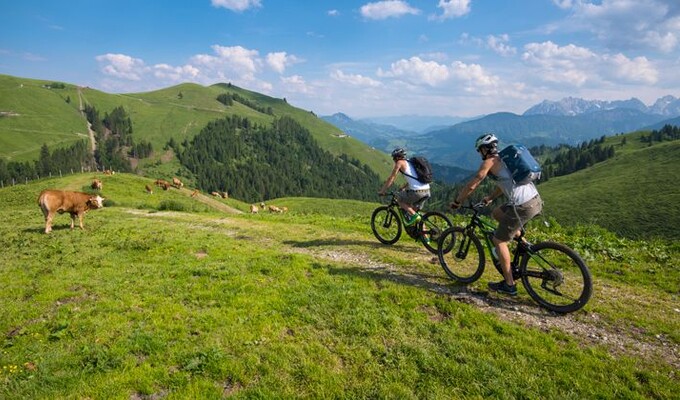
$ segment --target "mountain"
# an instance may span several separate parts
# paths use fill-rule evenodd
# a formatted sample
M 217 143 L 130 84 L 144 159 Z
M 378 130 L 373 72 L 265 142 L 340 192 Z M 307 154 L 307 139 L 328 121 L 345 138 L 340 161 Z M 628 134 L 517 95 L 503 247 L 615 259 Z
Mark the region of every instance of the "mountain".
M 552 101 L 546 100 L 526 110 L 522 115 L 542 115 L 565 116 L 575 116 L 585 114 L 618 109 L 629 109 L 638 111 L 643 113 L 659 115 L 670 117 L 680 116 L 680 100 L 672 96 L 668 95 L 658 99 L 650 108 L 637 98 L 632 98 L 628 100 L 605 101 L 597 100 L 587 100 L 580 98 L 567 97 L 557 101 Z
M 483 132 L 494 132 L 499 138 L 502 145 L 520 142 L 529 147 L 542 144 L 549 145 L 567 144 L 574 145 L 584 141 L 603 136 L 632 131 L 658 122 L 661 117 L 657 115 L 646 114 L 633 109 L 621 108 L 605 111 L 594 112 L 573 116 L 531 115 L 519 115 L 511 113 L 495 113 L 476 120 L 468 121 L 413 139 L 407 146 L 429 157 L 432 162 L 469 169 L 475 169 L 480 159 L 474 149 L 474 140 Z

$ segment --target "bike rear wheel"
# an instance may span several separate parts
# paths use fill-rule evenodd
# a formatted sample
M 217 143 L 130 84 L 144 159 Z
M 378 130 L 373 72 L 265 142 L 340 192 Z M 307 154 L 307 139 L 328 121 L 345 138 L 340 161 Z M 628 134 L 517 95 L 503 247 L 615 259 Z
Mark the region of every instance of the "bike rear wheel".
M 422 241 L 427 250 L 434 254 L 437 254 L 439 240 L 443 232 L 453 226 L 451 222 L 447 216 L 440 212 L 432 211 L 434 212 L 427 212 L 423 217 L 418 227 Z M 427 237 L 429 241 L 426 240 Z
M 525 257 L 520 270 L 522 282 L 529 295 L 542 306 L 550 310 L 560 313 L 567 313 L 579 310 L 588 302 L 592 294 L 592 280 L 591 275 L 584 261 L 574 250 L 560 243 L 548 242 L 543 242 L 531 246 L 529 252 Z
M 396 243 L 401 236 L 402 228 L 400 220 L 396 212 L 393 208 L 386 206 L 380 206 L 373 211 L 371 218 L 371 227 L 375 236 L 381 243 L 390 245 Z
M 449 277 L 461 283 L 470 283 L 474 282 L 480 278 L 484 270 L 485 260 L 482 244 L 477 236 L 460 227 L 452 227 L 443 232 L 439 240 L 437 255 L 441 266 Z

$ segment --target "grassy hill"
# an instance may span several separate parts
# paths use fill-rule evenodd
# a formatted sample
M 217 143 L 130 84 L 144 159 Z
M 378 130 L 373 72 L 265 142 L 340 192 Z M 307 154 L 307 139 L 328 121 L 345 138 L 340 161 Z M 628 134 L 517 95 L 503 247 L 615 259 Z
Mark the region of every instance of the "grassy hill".
M 0 189 L 3 217 L 0 226 L 0 398 L 219 398 L 232 395 L 247 398 L 645 398 L 672 399 L 680 390 L 678 378 L 680 335 L 678 292 L 680 273 L 672 261 L 678 259 L 678 247 L 651 241 L 639 242 L 622 239 L 600 229 L 531 228 L 530 239 L 555 239 L 572 245 L 587 259 L 594 276 L 595 296 L 582 311 L 566 316 L 551 315 L 534 304 L 523 289 L 515 299 L 487 293 L 486 283 L 499 277 L 488 269 L 480 281 L 466 288 L 452 283 L 422 247 L 405 237 L 392 247 L 379 244 L 369 229 L 370 212 L 377 204 L 341 200 L 289 198 L 270 201 L 289 208 L 289 214 L 245 213 L 249 205 L 236 201 L 192 196 L 190 190 L 143 191 L 150 179 L 128 174 L 101 176 L 107 207 L 87 213 L 84 231 L 68 229 L 68 215 L 57 216 L 53 233 L 43 234 L 44 220 L 36 204 L 38 193 L 44 188 L 86 189 L 94 174 L 79 174 Z
M 629 237 L 645 237 L 653 235 L 674 239 L 680 239 L 680 187 L 676 184 L 678 167 L 680 159 L 680 141 L 656 143 L 651 147 L 639 140 L 641 132 L 607 138 L 605 145 L 616 145 L 616 157 L 570 175 L 554 178 L 540 185 L 539 189 L 545 201 L 545 211 L 564 223 L 593 223 Z M 621 143 L 626 137 L 626 144 Z
M 46 89 L 51 82 L 0 75 L 0 112 L 6 113 L 0 116 L 0 157 L 10 160 L 24 161 L 37 159 L 41 145 L 46 142 L 50 147 L 63 146 L 87 137 L 86 120 L 79 112 L 80 100 L 95 106 L 102 116 L 116 107 L 123 106 L 130 115 L 133 125 L 133 136 L 136 141 L 145 140 L 151 143 L 156 151 L 154 159 L 143 162 L 141 167 L 156 163 L 163 154 L 162 148 L 171 137 L 178 142 L 192 138 L 210 121 L 230 115 L 246 117 L 259 124 L 268 124 L 277 116 L 289 115 L 309 130 L 322 147 L 336 155 L 345 154 L 357 159 L 382 175 L 390 174 L 391 161 L 387 155 L 366 145 L 351 137 L 343 137 L 339 129 L 317 117 L 313 113 L 293 107 L 284 100 L 274 98 L 226 84 L 218 84 L 206 87 L 195 84 L 183 84 L 151 92 L 123 94 L 111 94 L 88 88 L 81 88 L 66 83 L 63 89 Z M 234 93 L 263 107 L 271 107 L 274 115 L 264 114 L 238 102 L 231 106 L 226 106 L 215 99 L 220 93 Z

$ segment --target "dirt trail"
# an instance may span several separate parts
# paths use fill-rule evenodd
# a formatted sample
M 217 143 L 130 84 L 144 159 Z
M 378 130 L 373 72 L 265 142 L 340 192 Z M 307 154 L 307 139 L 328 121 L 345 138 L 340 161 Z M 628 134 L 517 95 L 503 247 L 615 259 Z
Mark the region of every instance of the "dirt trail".
M 81 115 L 85 118 L 87 122 L 87 126 L 88 134 L 90 139 L 91 149 L 93 155 L 96 150 L 95 132 L 91 129 L 91 124 L 87 119 L 84 111 L 82 93 L 82 88 L 78 86 L 77 93 L 78 91 L 79 103 L 79 108 Z

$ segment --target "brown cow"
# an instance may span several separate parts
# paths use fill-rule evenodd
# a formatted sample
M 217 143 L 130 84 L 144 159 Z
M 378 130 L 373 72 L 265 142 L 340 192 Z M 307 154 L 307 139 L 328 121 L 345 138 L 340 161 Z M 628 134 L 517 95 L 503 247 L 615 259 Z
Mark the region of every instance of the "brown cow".
M 101 180 L 97 179 L 94 179 L 91 185 L 91 188 L 97 190 L 102 190 L 103 185 Z
M 173 181 L 172 185 L 178 189 L 184 186 L 184 185 L 181 181 L 181 180 L 175 177 L 173 177 Z
M 192 192 L 191 197 L 195 197 L 199 192 L 199 189 L 196 189 Z
M 146 186 L 145 184 L 145 189 L 148 194 L 153 194 L 153 190 L 152 187 L 147 184 Z
M 83 216 L 89 210 L 103 207 L 103 203 L 104 199 L 100 196 L 81 192 L 76 192 L 56 190 L 43 190 L 38 199 L 38 203 L 45 217 L 46 224 L 45 229 L 45 233 L 49 233 L 52 229 L 52 221 L 56 213 L 62 214 L 67 211 L 71 216 L 71 229 L 74 229 L 75 219 L 78 215 L 80 228 L 84 230 L 83 223 Z
M 251 204 L 250 207 L 250 212 L 254 214 L 254 213 L 258 213 L 259 209 L 258 208 L 255 204 Z

